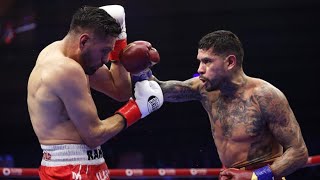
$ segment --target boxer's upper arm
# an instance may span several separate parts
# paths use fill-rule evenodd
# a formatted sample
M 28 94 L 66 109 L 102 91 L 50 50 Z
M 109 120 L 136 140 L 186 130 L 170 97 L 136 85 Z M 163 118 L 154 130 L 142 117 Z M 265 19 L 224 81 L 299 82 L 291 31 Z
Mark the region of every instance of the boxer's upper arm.
M 307 161 L 308 155 L 308 151 L 303 138 L 300 127 L 290 106 L 285 96 L 281 91 L 274 87 L 269 85 L 262 89 L 262 93 L 258 98 L 263 118 L 265 119 L 270 131 L 277 140 L 283 147 L 285 151 L 283 155 L 276 159 L 271 166 L 272 171 L 275 176 L 285 176 L 293 172 L 297 169 L 303 166 Z
M 126 101 L 130 98 L 131 94 L 131 83 L 129 77 L 129 75 L 127 71 L 125 71 L 123 67 L 117 67 L 113 69 L 114 73 L 105 65 L 104 65 L 96 71 L 93 75 L 89 76 L 90 87 L 98 91 L 103 93 L 108 96 L 116 100 L 121 101 Z
M 265 119 L 271 131 L 285 149 L 289 148 L 293 145 L 296 145 L 302 143 L 302 139 L 299 125 L 291 108 L 285 96 L 281 91 L 276 88 L 272 86 L 266 86 L 262 91 L 263 95 L 259 96 L 259 102 L 261 109 L 263 119 Z
M 170 102 L 182 102 L 196 100 L 201 100 L 200 89 L 200 85 L 201 81 L 197 78 L 193 78 L 183 81 L 169 80 L 171 81 L 161 81 L 157 80 L 158 84 L 159 83 L 164 95 L 164 100 Z
M 94 74 L 89 76 L 90 87 L 107 95 L 112 97 L 115 91 L 115 87 L 113 81 L 111 73 L 109 69 L 106 65 L 103 65 L 102 67 L 97 70 Z
M 87 79 L 82 69 L 78 68 L 66 67 L 61 73 L 56 80 L 54 91 L 64 104 L 65 108 L 70 119 L 73 123 L 78 131 L 79 134 L 86 143 L 90 142 L 90 138 L 95 137 L 95 135 L 99 133 L 98 127 L 101 122 L 98 116 L 96 107 L 90 93 L 87 83 Z

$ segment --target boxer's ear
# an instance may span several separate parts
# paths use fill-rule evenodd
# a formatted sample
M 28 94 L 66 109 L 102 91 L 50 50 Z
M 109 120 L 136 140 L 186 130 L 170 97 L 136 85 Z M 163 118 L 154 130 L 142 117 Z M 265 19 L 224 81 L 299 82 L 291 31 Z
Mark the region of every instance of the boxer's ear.
M 236 56 L 234 55 L 229 55 L 225 58 L 224 62 L 225 61 L 226 68 L 229 70 L 232 69 L 236 66 L 237 60 Z
M 79 42 L 79 46 L 81 50 L 83 49 L 90 38 L 88 34 L 82 34 L 79 39 L 80 41 Z

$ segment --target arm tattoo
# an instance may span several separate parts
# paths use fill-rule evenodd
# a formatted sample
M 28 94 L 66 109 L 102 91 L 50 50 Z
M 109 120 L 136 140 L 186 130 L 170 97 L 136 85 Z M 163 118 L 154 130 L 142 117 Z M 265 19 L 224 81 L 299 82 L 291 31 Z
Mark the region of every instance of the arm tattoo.
M 284 96 L 279 90 L 275 89 L 272 88 L 266 85 L 264 85 L 263 87 L 262 85 L 260 92 L 256 94 L 256 97 L 260 105 L 261 112 L 263 116 L 264 117 L 262 118 L 267 120 L 269 124 L 276 124 L 282 126 L 280 127 L 285 127 L 288 125 L 290 118 L 288 113 L 292 111 L 291 110 L 288 103 L 286 103 L 286 100 Z M 271 127 L 274 128 L 278 128 L 275 126 Z
M 285 151 L 283 155 L 279 158 L 272 164 L 275 175 L 276 174 L 283 176 L 287 175 L 293 172 L 300 167 L 306 162 L 307 158 L 307 152 L 306 148 L 301 132 L 299 125 L 294 115 L 286 98 L 283 93 L 279 90 L 270 86 L 266 85 L 262 86 L 261 90 L 256 96 L 259 102 L 263 117 L 267 122 L 270 129 L 273 135 L 277 140 L 283 147 Z
M 201 98 L 201 96 L 197 88 L 195 88 L 194 83 L 191 79 L 190 80 L 182 81 L 177 81 L 173 80 L 169 81 L 165 81 L 159 82 L 161 88 L 163 92 L 165 101 L 172 102 L 182 102 L 194 100 L 200 100 Z

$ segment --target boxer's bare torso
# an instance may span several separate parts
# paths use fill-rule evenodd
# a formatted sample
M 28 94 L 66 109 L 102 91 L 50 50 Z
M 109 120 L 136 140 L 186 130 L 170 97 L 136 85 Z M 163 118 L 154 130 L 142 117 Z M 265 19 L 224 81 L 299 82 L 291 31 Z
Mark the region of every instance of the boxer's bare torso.
M 292 112 L 287 103 L 283 106 L 281 98 L 285 98 L 279 90 L 267 82 L 256 78 L 246 77 L 247 81 L 242 87 L 240 87 L 234 95 L 229 97 L 222 96 L 220 90 L 208 92 L 204 88 L 204 83 L 198 78 L 193 78 L 183 82 L 179 81 L 168 81 L 160 82 L 164 95 L 166 101 L 175 102 L 182 102 L 192 100 L 199 100 L 207 112 L 210 120 L 212 133 L 214 140 L 220 159 L 224 166 L 229 167 L 234 167 L 238 168 L 250 165 L 274 161 L 274 159 L 282 154 L 283 150 L 282 146 L 278 143 L 270 129 L 276 132 L 278 126 L 268 125 L 273 123 L 269 121 L 277 121 L 277 116 L 286 116 Z M 266 115 L 272 111 L 284 113 L 282 114 L 273 114 L 273 117 Z M 296 123 L 283 122 L 288 124 L 288 131 L 290 130 L 290 126 Z M 276 111 L 272 108 L 283 108 Z M 196 122 L 202 119 L 195 119 Z M 273 98 L 277 99 L 274 102 Z
M 38 138 L 40 143 L 48 145 L 53 144 L 76 144 L 83 143 L 80 136 L 71 120 L 69 118 L 63 102 L 60 100 L 55 91 L 61 82 L 60 78 L 68 78 L 68 76 L 62 76 L 62 72 L 68 71 L 67 68 L 77 68 L 81 71 L 81 66 L 73 60 L 64 56 L 62 52 L 62 45 L 61 41 L 57 41 L 45 47 L 39 55 L 35 66 L 29 77 L 28 86 L 28 105 L 31 121 L 35 132 Z M 82 82 L 88 84 L 88 94 L 90 90 L 88 82 Z M 84 71 L 82 76 L 85 76 Z
M 277 157 L 281 155 L 283 150 L 281 145 L 276 140 L 270 130 L 268 129 L 269 119 L 265 117 L 262 112 L 268 110 L 263 108 L 276 108 L 271 106 L 277 105 L 272 103 L 273 92 L 269 90 L 273 88 L 269 83 L 258 79 L 248 78 L 248 81 L 236 95 L 232 97 L 225 97 L 220 95 L 220 92 L 204 92 L 203 94 L 202 103 L 208 114 L 210 119 L 212 133 L 220 159 L 223 165 L 227 167 L 244 167 L 253 164 L 272 161 Z

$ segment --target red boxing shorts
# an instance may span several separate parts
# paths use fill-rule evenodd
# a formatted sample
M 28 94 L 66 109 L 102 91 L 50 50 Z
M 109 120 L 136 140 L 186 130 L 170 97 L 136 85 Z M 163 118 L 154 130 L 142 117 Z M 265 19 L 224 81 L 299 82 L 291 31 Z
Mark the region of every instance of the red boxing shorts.
M 43 157 L 39 169 L 39 173 L 40 179 L 47 180 L 54 180 L 58 179 L 71 180 L 110 180 L 109 175 L 109 171 L 107 166 L 103 157 L 103 153 L 100 146 L 96 148 L 92 149 L 87 146 L 83 144 L 64 144 L 60 145 L 41 145 L 43 152 Z

